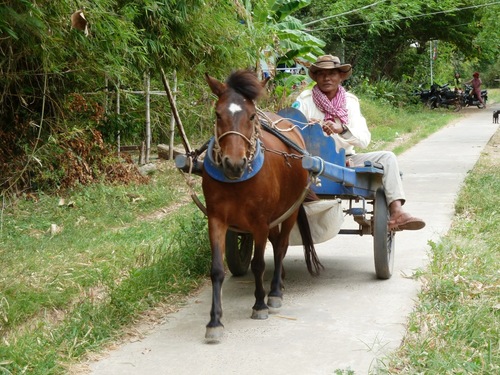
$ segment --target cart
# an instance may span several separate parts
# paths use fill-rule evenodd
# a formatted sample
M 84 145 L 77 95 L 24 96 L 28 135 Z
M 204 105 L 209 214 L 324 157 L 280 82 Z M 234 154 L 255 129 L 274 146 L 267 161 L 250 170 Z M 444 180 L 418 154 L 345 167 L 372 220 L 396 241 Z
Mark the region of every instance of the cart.
M 317 185 L 312 185 L 312 189 L 320 199 L 340 199 L 345 203 L 344 215 L 352 216 L 354 223 L 353 228 L 341 228 L 337 234 L 356 235 L 373 235 L 375 272 L 378 279 L 389 279 L 392 275 L 395 245 L 395 232 L 388 229 L 389 212 L 382 183 L 383 167 L 375 163 L 365 162 L 365 166 L 352 168 L 346 166 L 346 157 L 343 148 L 337 153 L 334 141 L 331 137 L 325 137 L 320 126 L 305 126 L 308 122 L 304 115 L 295 108 L 287 108 L 277 113 L 283 117 L 289 120 L 300 129 L 305 142 L 308 155 L 303 156 L 301 165 L 322 182 Z M 235 276 L 242 276 L 248 271 L 253 253 L 253 239 L 251 234 L 228 230 L 226 237 L 226 262 L 231 273 Z M 201 164 L 190 165 L 185 155 L 179 155 L 176 159 L 176 167 L 185 171 L 189 169 L 195 173 L 200 171 Z

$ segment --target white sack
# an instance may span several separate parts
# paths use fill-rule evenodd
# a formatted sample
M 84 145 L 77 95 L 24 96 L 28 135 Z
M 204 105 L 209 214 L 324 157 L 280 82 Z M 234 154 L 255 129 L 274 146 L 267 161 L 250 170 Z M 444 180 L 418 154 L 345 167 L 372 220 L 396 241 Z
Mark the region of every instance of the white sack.
M 314 245 L 327 241 L 337 235 L 340 229 L 344 219 L 341 199 L 335 200 L 321 200 L 303 203 L 308 219 Z M 302 245 L 302 240 L 298 226 L 295 224 L 290 234 L 289 241 L 289 246 L 295 246 Z

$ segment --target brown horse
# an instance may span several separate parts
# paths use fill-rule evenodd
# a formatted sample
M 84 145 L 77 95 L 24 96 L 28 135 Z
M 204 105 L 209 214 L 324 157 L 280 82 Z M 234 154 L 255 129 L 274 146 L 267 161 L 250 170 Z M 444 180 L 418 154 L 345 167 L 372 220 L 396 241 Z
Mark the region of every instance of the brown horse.
M 254 102 L 262 92 L 267 81 L 261 83 L 252 71 L 240 70 L 232 73 L 224 84 L 206 74 L 206 79 L 212 91 L 218 98 L 215 107 L 216 120 L 215 133 L 205 159 L 202 180 L 203 193 L 205 198 L 212 255 L 211 275 L 212 287 L 212 307 L 205 337 L 210 341 L 217 341 L 222 337 L 223 327 L 222 322 L 221 289 L 225 274 L 223 258 L 227 228 L 253 234 L 255 245 L 251 268 L 255 278 L 255 301 L 252 314 L 252 319 L 267 319 L 269 307 L 277 308 L 281 306 L 282 295 L 283 261 L 288 248 L 290 231 L 297 221 L 302 237 L 308 269 L 311 274 L 317 274 L 322 266 L 316 256 L 302 202 L 308 190 L 309 174 L 302 166 L 300 150 L 304 148 L 304 142 L 298 130 L 283 132 L 294 144 L 286 144 L 271 132 L 263 130 Z M 274 256 L 274 271 L 267 303 L 263 283 L 265 265 L 264 256 L 267 239 L 272 243 Z M 291 123 L 275 114 L 267 113 L 263 116 L 272 126 L 291 130 Z

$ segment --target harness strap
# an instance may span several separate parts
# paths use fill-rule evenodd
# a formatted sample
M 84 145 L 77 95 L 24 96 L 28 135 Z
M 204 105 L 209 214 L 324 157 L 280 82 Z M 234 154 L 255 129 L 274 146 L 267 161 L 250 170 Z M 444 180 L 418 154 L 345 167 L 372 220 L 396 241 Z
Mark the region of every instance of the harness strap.
M 293 141 L 284 135 L 278 130 L 268 124 L 266 120 L 261 118 L 260 120 L 261 126 L 264 130 L 272 134 L 282 141 L 284 144 L 292 148 L 296 151 L 300 153 L 302 155 L 308 156 L 310 155 L 306 150 L 302 148 Z
M 311 178 L 311 172 L 309 175 L 308 182 L 304 190 L 301 195 L 293 205 L 283 214 L 277 219 L 272 222 L 269 226 L 271 228 L 275 226 L 280 224 L 293 214 L 292 213 L 296 211 L 303 202 L 309 190 L 309 188 L 311 184 L 312 179 Z
M 299 207 L 303 202 L 309 190 L 311 183 L 312 179 L 310 174 L 307 185 L 302 193 L 294 204 L 277 219 L 270 223 L 269 228 L 272 228 L 280 224 L 292 215 Z M 192 199 L 205 216 L 208 216 L 206 208 L 200 200 L 194 191 L 192 191 L 191 196 Z M 230 229 L 235 232 L 247 233 L 236 228 L 229 226 L 229 230 Z

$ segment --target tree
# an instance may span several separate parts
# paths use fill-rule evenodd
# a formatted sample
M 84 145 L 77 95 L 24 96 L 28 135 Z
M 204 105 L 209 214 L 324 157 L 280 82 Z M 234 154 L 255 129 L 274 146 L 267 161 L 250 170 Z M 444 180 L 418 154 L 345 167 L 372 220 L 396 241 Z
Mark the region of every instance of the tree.
M 243 5 L 236 1 L 239 5 L 240 15 L 247 26 L 257 53 L 256 67 L 259 71 L 261 59 L 266 60 L 271 59 L 274 63 L 277 60 L 284 63 L 291 62 L 296 58 L 300 58 L 304 60 L 314 61 L 315 57 L 323 52 L 324 42 L 320 39 L 311 35 L 300 20 L 292 16 L 292 14 L 311 4 L 311 0 L 261 0 L 255 1 L 245 0 Z
M 59 186 L 61 178 L 71 169 L 93 170 L 91 162 L 76 154 L 75 145 L 95 144 L 95 130 L 112 135 L 117 128 L 134 130 L 140 134 L 139 102 L 128 96 L 128 110 L 118 122 L 112 123 L 113 117 L 104 114 L 105 96 L 104 91 L 106 79 L 122 86 L 136 88 L 142 86 L 143 72 L 159 64 L 169 69 L 179 69 L 180 79 L 189 78 L 194 84 L 186 88 L 186 112 L 193 118 L 192 102 L 206 104 L 201 98 L 208 98 L 200 88 L 203 74 L 209 70 L 226 73 L 232 67 L 247 64 L 248 47 L 247 35 L 238 21 L 232 4 L 211 0 L 142 1 L 128 0 L 100 0 L 79 2 L 85 6 L 81 11 L 88 22 L 88 35 L 78 28 L 71 27 L 71 16 L 77 10 L 71 1 L 52 1 L 6 0 L 0 6 L 0 85 L 2 92 L 0 99 L 0 193 L 19 187 L 41 188 Z M 82 165 L 65 164 L 70 160 Z M 165 112 L 163 102 L 158 113 Z M 206 16 L 211 21 L 200 23 Z M 126 125 L 122 124 L 124 119 L 131 121 Z M 103 150 L 96 149 L 94 157 Z M 112 85 L 108 89 L 114 90 L 116 86 Z
M 480 1 L 464 0 L 459 2 L 447 0 L 432 1 L 412 0 L 402 3 L 388 1 L 374 1 L 361 0 L 350 2 L 315 0 L 312 5 L 301 13 L 303 22 L 311 28 L 311 32 L 326 41 L 325 51 L 335 53 L 356 66 L 357 74 L 377 79 L 383 76 L 395 79 L 404 76 L 414 76 L 415 64 L 424 66 L 428 64 L 428 44 L 430 40 L 437 40 L 451 45 L 453 53 L 461 54 L 471 61 L 478 60 L 491 62 L 492 56 L 498 56 L 499 41 L 497 28 L 491 21 L 492 7 L 482 7 L 488 1 Z M 484 37 L 488 31 L 489 43 Z

